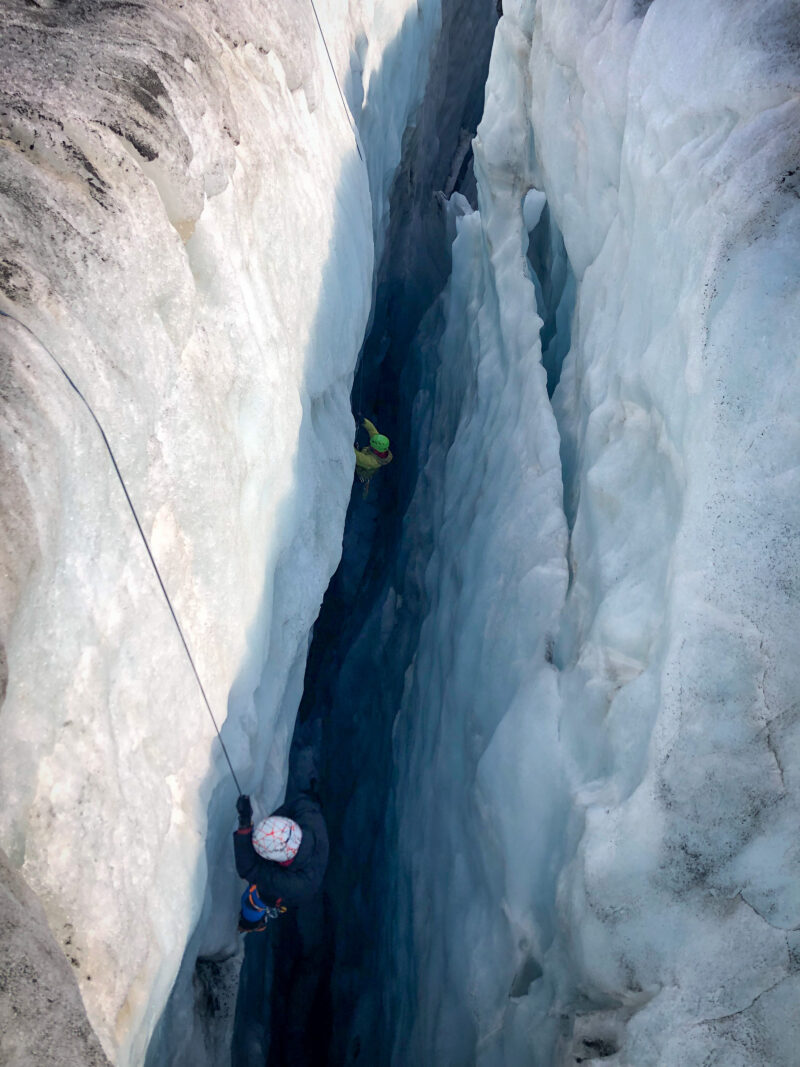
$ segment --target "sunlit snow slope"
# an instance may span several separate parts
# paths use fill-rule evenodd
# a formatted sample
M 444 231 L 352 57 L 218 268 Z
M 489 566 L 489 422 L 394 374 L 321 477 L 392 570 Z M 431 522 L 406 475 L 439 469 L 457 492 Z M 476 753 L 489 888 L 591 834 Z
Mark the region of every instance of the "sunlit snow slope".
M 418 350 L 435 345 L 440 370 L 415 409 L 433 433 L 401 548 L 406 570 L 369 620 L 385 657 L 395 644 L 390 621 L 410 596 L 424 600 L 424 620 L 393 731 L 397 863 L 383 953 L 393 1011 L 393 1063 L 506 1065 L 605 1062 L 634 1066 L 796 1064 L 800 1029 L 800 779 L 800 541 L 800 378 L 797 365 L 800 108 L 796 3 L 506 0 L 495 40 L 484 113 L 475 148 L 480 213 L 456 196 L 452 278 L 437 313 L 447 322 L 441 339 L 423 328 Z M 565 247 L 576 283 L 571 343 L 551 405 L 540 354 L 536 291 L 528 258 L 557 265 Z M 540 222 L 546 196 L 551 250 L 543 255 Z
M 68 946 L 91 1022 L 115 1064 L 140 1064 L 193 930 L 195 952 L 222 955 L 234 949 L 237 883 L 227 850 L 235 792 L 196 684 L 97 429 L 46 350 L 72 374 L 105 428 L 193 652 L 240 780 L 263 810 L 279 799 L 311 623 L 338 556 L 353 463 L 348 392 L 370 305 L 374 238 L 385 226 L 387 195 L 405 128 L 424 87 L 427 60 L 440 20 L 440 2 L 317 2 L 335 66 L 364 130 L 361 159 L 308 3 L 240 1 L 42 4 L 14 0 L 2 9 L 0 155 L 2 406 L 2 651 L 1 845 L 40 897 L 56 940 Z

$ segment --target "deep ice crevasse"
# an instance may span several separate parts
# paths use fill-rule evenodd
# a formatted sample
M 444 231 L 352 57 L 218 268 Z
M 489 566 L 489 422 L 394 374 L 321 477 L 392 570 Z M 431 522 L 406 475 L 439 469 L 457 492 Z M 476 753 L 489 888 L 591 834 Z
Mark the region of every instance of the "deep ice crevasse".
M 394 727 L 400 841 L 384 973 L 397 1027 L 395 1062 L 561 1063 L 596 1054 L 623 1064 L 792 1063 L 797 1046 L 798 808 L 798 383 L 793 341 L 798 332 L 797 59 L 791 48 L 791 3 L 758 3 L 505 0 L 476 150 L 480 213 L 459 200 L 436 391 L 419 398 L 418 414 L 435 426 L 424 476 L 410 511 L 433 534 L 422 639 Z M 258 798 L 266 810 L 280 793 L 310 624 L 336 559 L 352 462 L 347 391 L 371 296 L 371 249 L 382 244 L 389 190 L 439 21 L 439 3 L 333 4 L 319 3 L 337 69 L 358 115 L 369 166 L 362 170 L 310 20 L 295 5 L 205 4 L 189 23 L 173 8 L 4 9 L 3 220 L 2 300 L 87 382 L 135 486 L 154 546 L 240 767 L 266 768 Z M 54 932 L 72 925 L 82 991 L 93 1024 L 117 1063 L 139 1063 L 193 930 L 193 952 L 226 953 L 237 885 L 215 858 L 226 851 L 230 790 L 169 628 L 98 441 L 32 343 L 4 330 L 2 642 L 8 669 L 3 714 L 1 843 L 41 892 Z M 575 275 L 572 344 L 550 407 L 539 353 L 536 287 L 529 273 L 523 199 L 540 188 Z M 383 604 L 387 645 L 398 592 Z
M 339 75 L 359 116 L 359 101 L 383 117 L 361 130 L 371 173 L 362 167 L 308 6 L 211 1 L 187 12 L 169 3 L 35 8 L 15 2 L 3 10 L 2 214 L 3 226 L 2 303 L 50 347 L 82 386 L 109 434 L 243 782 L 266 810 L 280 797 L 309 631 L 337 557 L 351 476 L 349 387 L 370 304 L 374 241 L 385 225 L 386 194 L 405 127 L 424 87 L 427 54 L 438 27 L 440 3 L 317 4 Z M 3 322 L 3 676 L 2 845 L 40 893 L 57 940 L 69 925 L 83 998 L 103 1046 L 117 1064 L 140 1063 L 191 936 L 194 951 L 214 956 L 231 951 L 238 885 L 227 855 L 233 789 L 195 685 L 95 430 L 39 347 Z M 358 52 L 362 71 L 350 72 L 350 55 Z
M 785 39 L 793 5 L 653 3 L 644 12 L 628 1 L 587 5 L 522 1 L 503 5 L 475 152 L 480 214 L 458 218 L 436 388 L 420 412 L 434 425 L 428 464 L 407 520 L 432 523 L 434 548 L 425 573 L 425 615 L 395 728 L 399 854 L 391 915 L 408 916 L 415 947 L 414 982 L 386 981 L 397 1030 L 393 1062 L 434 1062 L 446 1054 L 478 1064 L 565 1063 L 603 1051 L 624 1065 L 705 1063 L 710 1055 L 743 1064 L 793 1064 L 796 1046 L 798 875 L 798 662 L 793 646 L 798 627 L 798 378 L 793 341 L 798 326 L 797 57 Z M 525 265 L 523 201 L 531 188 L 542 189 L 574 270 L 576 295 L 571 347 L 549 410 L 534 340 L 538 320 Z M 559 491 L 542 492 L 558 444 L 570 543 Z M 523 996 L 508 997 L 532 956 L 542 972 Z M 400 955 L 409 933 L 387 929 L 389 952 Z M 412 575 L 417 567 L 413 532 L 404 548 Z M 449 858 L 447 880 L 439 877 L 442 850 Z

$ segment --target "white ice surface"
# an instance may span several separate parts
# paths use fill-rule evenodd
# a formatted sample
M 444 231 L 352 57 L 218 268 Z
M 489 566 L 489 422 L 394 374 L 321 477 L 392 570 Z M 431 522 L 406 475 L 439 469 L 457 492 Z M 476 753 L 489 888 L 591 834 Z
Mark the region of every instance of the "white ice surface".
M 395 730 L 402 862 L 412 884 L 416 973 L 395 973 L 400 1005 L 395 1063 L 566 1063 L 792 1065 L 797 1045 L 798 880 L 798 383 L 793 344 L 798 332 L 797 74 L 792 3 L 505 0 L 476 151 L 481 214 L 462 201 L 433 417 L 434 445 L 412 514 L 441 531 L 426 579 L 432 606 Z M 16 316 L 75 373 L 109 432 L 242 778 L 265 811 L 280 794 L 310 625 L 337 557 L 352 464 L 348 391 L 370 299 L 372 244 L 382 242 L 388 191 L 439 21 L 439 2 L 318 2 L 336 66 L 361 128 L 367 166 L 361 165 L 309 8 L 229 2 L 193 5 L 191 25 L 177 4 L 105 10 L 64 28 L 58 12 L 9 3 L 3 11 L 2 226 L 1 309 Z M 88 1015 L 116 1064 L 139 1064 L 189 941 L 206 956 L 230 951 L 237 882 L 227 864 L 233 787 L 97 432 L 42 348 L 19 326 L 2 318 L 2 638 L 9 669 L 2 719 L 0 842 L 40 894 L 57 937 L 70 939 Z M 539 359 L 536 289 L 524 256 L 541 197 L 543 190 L 578 283 L 572 348 L 551 408 Z
M 481 213 L 459 218 L 432 407 L 418 406 L 433 425 L 431 454 L 407 522 L 432 522 L 437 546 L 425 572 L 429 610 L 395 727 L 401 878 L 395 914 L 406 915 L 403 885 L 410 883 L 416 968 L 412 982 L 395 979 L 395 1064 L 477 1063 L 485 1067 L 599 1062 L 634 1067 L 724 1064 L 789 1067 L 797 1062 L 800 900 L 799 792 L 800 590 L 800 457 L 798 132 L 800 119 L 795 4 L 538 0 L 505 0 L 475 152 Z M 543 189 L 578 282 L 571 347 L 551 409 L 538 359 L 538 319 L 524 251 L 541 202 Z
M 56 936 L 70 945 L 90 1019 L 115 1064 L 140 1064 L 191 935 L 197 952 L 221 956 L 233 949 L 237 891 L 228 838 L 235 792 L 196 685 L 97 430 L 42 346 L 49 348 L 83 388 L 108 434 L 200 671 L 242 784 L 266 810 L 280 797 L 310 628 L 338 555 L 353 466 L 349 390 L 371 298 L 374 233 L 386 221 L 386 195 L 406 124 L 423 90 L 426 58 L 438 26 L 440 4 L 393 1 L 318 5 L 341 81 L 365 127 L 363 141 L 371 171 L 362 163 L 309 6 L 226 1 L 193 5 L 159 2 L 144 9 L 89 6 L 79 11 L 7 5 L 3 13 L 2 216 L 3 250 L 1 309 L 19 321 L 2 318 L 3 494 L 2 641 L 9 674 L 2 715 L 0 842 L 42 898 Z

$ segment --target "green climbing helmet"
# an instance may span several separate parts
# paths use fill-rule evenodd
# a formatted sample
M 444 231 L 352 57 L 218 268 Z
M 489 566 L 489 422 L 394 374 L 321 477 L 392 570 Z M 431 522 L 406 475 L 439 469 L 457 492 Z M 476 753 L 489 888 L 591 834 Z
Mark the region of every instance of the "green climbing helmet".
M 383 454 L 388 453 L 390 441 L 384 434 L 373 434 L 370 439 L 370 446 L 376 453 Z

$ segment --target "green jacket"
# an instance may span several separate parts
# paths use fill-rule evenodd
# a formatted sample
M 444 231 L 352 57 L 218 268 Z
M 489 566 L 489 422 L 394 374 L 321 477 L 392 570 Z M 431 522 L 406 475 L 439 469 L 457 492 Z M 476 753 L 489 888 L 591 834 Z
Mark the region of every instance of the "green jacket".
M 363 449 L 354 448 L 356 460 L 356 474 L 361 482 L 366 482 L 373 476 L 378 469 L 389 464 L 393 457 L 390 450 L 386 457 L 380 457 L 368 446 Z M 369 432 L 370 438 L 379 432 L 371 421 L 364 418 L 361 425 Z

